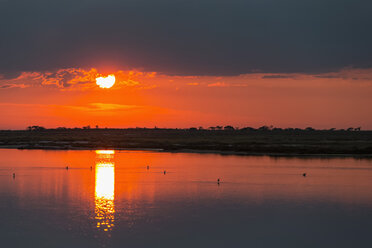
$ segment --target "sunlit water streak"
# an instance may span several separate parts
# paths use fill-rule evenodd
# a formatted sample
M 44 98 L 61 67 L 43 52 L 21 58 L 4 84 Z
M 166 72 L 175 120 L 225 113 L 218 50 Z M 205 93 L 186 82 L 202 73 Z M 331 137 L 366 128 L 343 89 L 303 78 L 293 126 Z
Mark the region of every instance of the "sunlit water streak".
M 111 231 L 114 226 L 115 216 L 115 206 L 114 202 L 115 198 L 115 165 L 113 161 L 114 155 L 114 151 L 99 150 L 96 151 L 97 157 L 96 156 L 95 179 L 95 211 L 97 223 L 97 228 L 107 232 L 107 231 Z

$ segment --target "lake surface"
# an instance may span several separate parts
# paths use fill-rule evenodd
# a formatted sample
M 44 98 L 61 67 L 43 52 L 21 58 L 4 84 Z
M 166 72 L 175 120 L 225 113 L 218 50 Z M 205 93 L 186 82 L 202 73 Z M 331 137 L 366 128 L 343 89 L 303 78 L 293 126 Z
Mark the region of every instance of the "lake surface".
M 320 159 L 316 158 L 283 158 L 205 154 L 164 153 L 140 151 L 53 151 L 0 149 L 0 247 L 215 247 L 372 247 L 372 160 L 347 158 Z M 306 178 L 301 175 L 307 173 Z

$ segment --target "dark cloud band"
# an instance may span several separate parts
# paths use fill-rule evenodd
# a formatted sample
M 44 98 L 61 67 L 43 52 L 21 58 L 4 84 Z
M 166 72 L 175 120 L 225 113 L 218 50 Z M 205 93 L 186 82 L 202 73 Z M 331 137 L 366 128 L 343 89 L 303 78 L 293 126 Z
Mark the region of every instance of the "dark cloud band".
M 59 1 L 35 0 L 1 1 L 0 16 L 0 73 L 7 75 L 22 71 L 37 71 L 76 67 L 115 67 L 119 69 L 137 68 L 169 74 L 186 75 L 233 75 L 253 72 L 284 73 L 322 73 L 336 70 L 348 66 L 367 68 L 372 66 L 372 35 L 370 31 L 372 2 L 357 0 L 303 0 L 244 0 L 158 0 L 107 0 L 103 1 L 91 0 L 69 0 Z

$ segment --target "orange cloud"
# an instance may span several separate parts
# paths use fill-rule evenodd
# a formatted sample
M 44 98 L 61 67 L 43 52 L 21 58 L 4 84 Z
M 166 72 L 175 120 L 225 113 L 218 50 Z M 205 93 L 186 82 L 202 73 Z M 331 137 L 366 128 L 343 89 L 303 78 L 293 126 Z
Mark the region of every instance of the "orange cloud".
M 42 86 L 51 87 L 55 87 L 64 90 L 80 90 L 97 89 L 95 82 L 96 77 L 104 75 L 100 73 L 94 68 L 87 70 L 80 68 L 67 68 L 51 72 L 50 71 L 44 72 L 22 72 L 17 78 L 8 79 L 0 78 L 0 88 L 15 88 L 13 87 L 24 88 L 33 86 L 36 87 Z M 120 71 L 114 72 L 118 82 L 114 87 L 117 88 L 139 86 L 142 79 L 150 79 L 156 77 L 156 73 L 154 72 L 147 73 L 131 70 L 133 71 Z
M 328 84 L 333 80 L 353 81 L 357 80 L 366 82 L 372 80 L 372 69 L 356 69 L 346 68 L 337 72 L 318 74 L 281 74 L 255 73 L 236 76 L 217 77 L 211 76 L 173 76 L 157 74 L 156 72 L 145 72 L 133 70 L 125 71 L 120 70 L 112 73 L 116 76 L 117 82 L 112 89 L 133 88 L 140 90 L 153 89 L 159 87 L 174 87 L 179 88 L 183 85 L 193 86 L 222 87 L 249 87 L 253 85 L 260 84 L 267 87 L 286 87 L 290 85 L 295 86 L 295 81 L 311 81 L 318 82 L 322 79 L 328 80 Z M 0 77 L 0 89 L 38 87 L 54 87 L 64 91 L 79 90 L 99 90 L 95 83 L 96 76 L 104 76 L 105 74 L 99 73 L 97 69 L 93 68 L 87 70 L 80 68 L 67 68 L 51 72 L 22 72 L 17 78 L 7 79 Z M 190 79 L 198 81 L 190 83 Z
M 20 84 L 10 83 L 12 84 L 4 84 L 0 86 L 0 89 L 15 88 L 25 88 L 30 87 L 30 85 L 22 84 L 24 83 Z
M 211 83 L 206 86 L 210 87 L 228 87 L 229 85 L 223 82 L 217 82 L 215 83 Z
M 63 107 L 75 109 L 83 111 L 94 111 L 92 112 L 101 111 L 107 111 L 126 110 L 136 109 L 140 108 L 140 106 L 132 105 L 114 104 L 110 103 L 91 103 L 86 106 L 63 106 Z

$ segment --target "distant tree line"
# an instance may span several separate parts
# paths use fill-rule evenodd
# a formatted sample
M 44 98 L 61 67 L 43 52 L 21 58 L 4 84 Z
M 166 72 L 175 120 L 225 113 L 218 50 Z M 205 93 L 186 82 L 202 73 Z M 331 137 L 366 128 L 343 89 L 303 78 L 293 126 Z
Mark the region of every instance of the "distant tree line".
M 311 127 L 307 127 L 303 129 L 299 128 L 280 128 L 272 126 L 267 126 L 265 125 L 258 128 L 248 127 L 238 128 L 240 127 L 235 127 L 228 125 L 226 126 L 213 126 L 206 128 L 208 129 L 203 129 L 203 127 L 198 127 L 200 128 L 192 127 L 188 129 L 191 130 L 209 130 L 216 131 L 214 130 L 223 131 L 232 131 L 236 130 L 245 131 L 361 131 L 361 127 L 357 127 L 357 128 L 350 127 L 346 129 L 338 129 L 334 128 L 326 129 L 316 129 Z
M 307 127 L 303 129 L 299 128 L 280 128 L 272 126 L 267 126 L 265 125 L 258 128 L 248 127 L 238 128 L 240 127 L 234 127 L 230 125 L 225 126 L 211 126 L 207 128 L 203 128 L 202 126 L 198 127 L 184 128 L 159 128 L 155 126 L 154 128 L 139 127 L 133 128 L 123 128 L 123 130 L 127 129 L 128 130 L 134 130 L 132 129 L 141 130 L 177 130 L 200 131 L 305 131 L 309 132 L 314 131 L 345 131 L 349 132 L 354 131 L 361 131 L 361 127 L 350 127 L 346 129 L 338 129 L 334 128 L 326 129 L 316 129 L 311 127 Z M 81 127 L 67 128 L 69 127 L 59 127 L 50 129 L 40 126 L 34 125 L 36 126 L 28 126 L 26 130 L 31 131 L 57 130 L 83 130 L 106 129 L 104 130 L 111 129 L 118 129 L 116 128 L 100 128 L 97 124 L 94 129 L 89 125 Z

